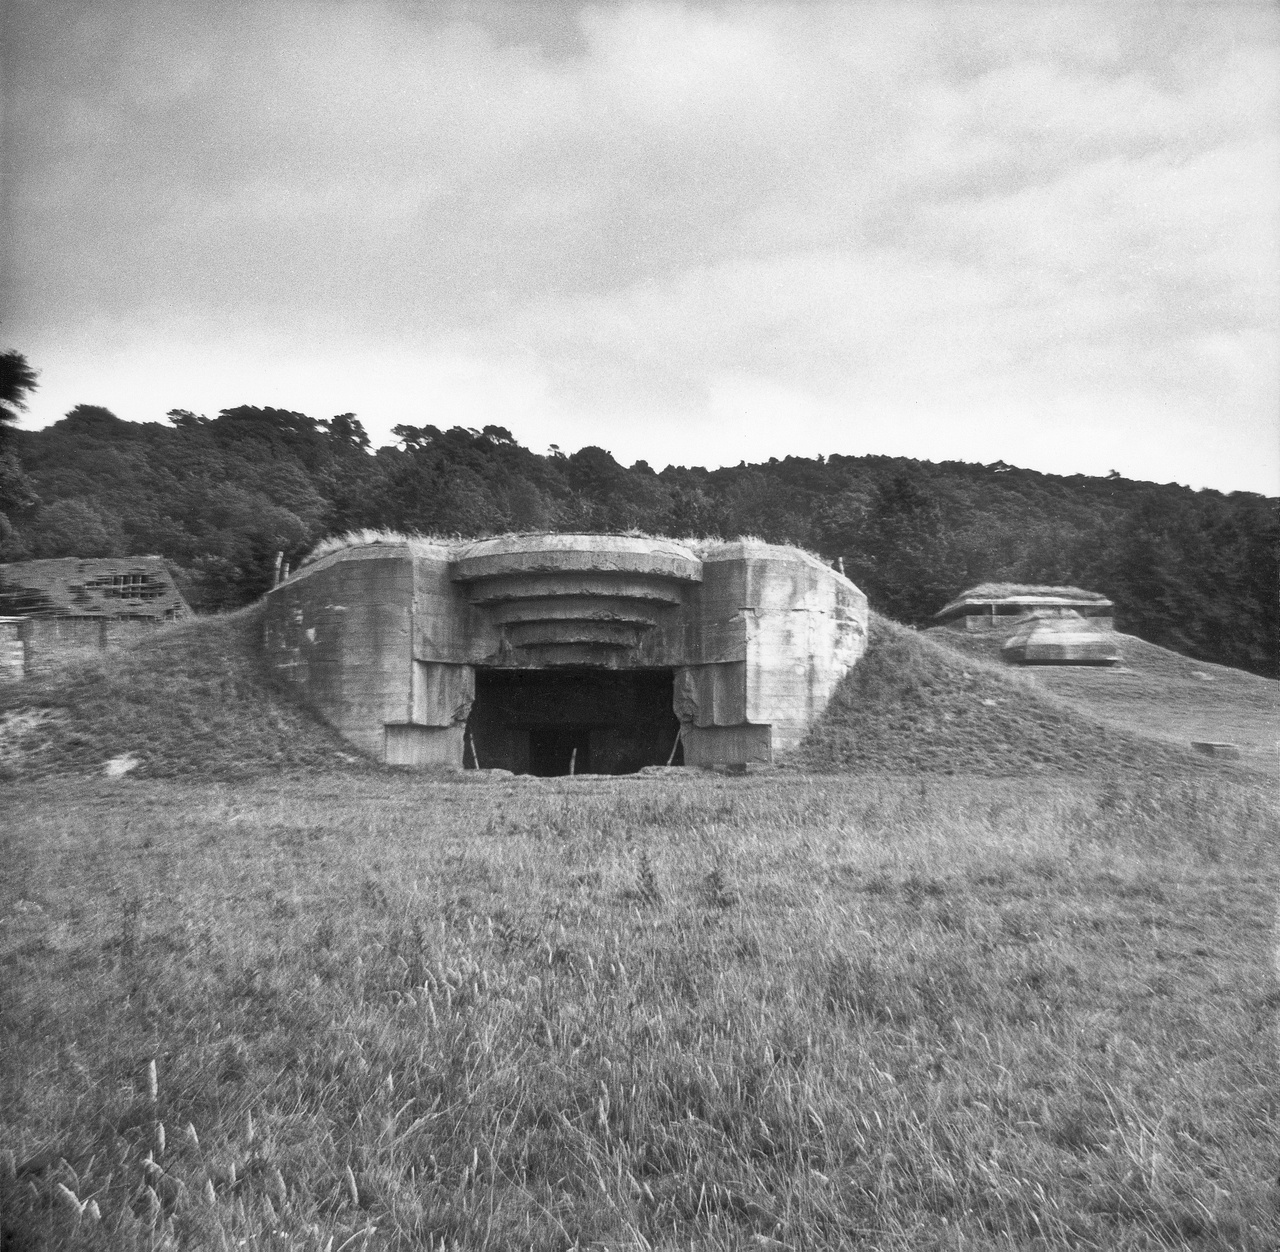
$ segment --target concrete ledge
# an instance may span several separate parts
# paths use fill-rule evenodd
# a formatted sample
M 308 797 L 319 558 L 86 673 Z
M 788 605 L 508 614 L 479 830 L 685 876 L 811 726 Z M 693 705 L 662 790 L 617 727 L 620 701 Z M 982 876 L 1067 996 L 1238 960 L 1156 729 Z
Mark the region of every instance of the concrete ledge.
M 506 537 L 477 543 L 462 550 L 452 563 L 452 581 L 469 582 L 477 579 L 526 574 L 550 574 L 589 572 L 648 575 L 686 582 L 701 582 L 702 576 L 701 562 L 692 551 L 674 542 L 622 536 L 552 534 Z
M 490 620 L 499 625 L 544 621 L 569 621 L 622 622 L 633 624 L 646 629 L 657 625 L 659 611 L 650 601 L 615 597 L 570 598 L 542 597 L 537 599 L 504 601 L 493 604 L 488 610 Z
M 463 726 L 431 727 L 408 724 L 386 724 L 384 728 L 384 759 L 386 764 L 419 768 L 444 765 L 463 767 Z
M 1233 743 L 1212 741 L 1192 741 L 1191 745 L 1194 750 L 1205 755 L 1226 759 L 1239 759 L 1241 755 L 1239 747 Z
M 685 766 L 744 765 L 749 762 L 772 763 L 771 726 L 745 725 L 701 728 L 684 723 L 681 736 Z
M 522 574 L 487 577 L 471 584 L 468 599 L 473 605 L 489 605 L 540 599 L 569 600 L 582 598 L 603 599 L 622 599 L 659 605 L 680 606 L 683 602 L 683 587 L 669 579 L 658 576 L 631 576 L 614 572 L 581 571 L 567 574 Z

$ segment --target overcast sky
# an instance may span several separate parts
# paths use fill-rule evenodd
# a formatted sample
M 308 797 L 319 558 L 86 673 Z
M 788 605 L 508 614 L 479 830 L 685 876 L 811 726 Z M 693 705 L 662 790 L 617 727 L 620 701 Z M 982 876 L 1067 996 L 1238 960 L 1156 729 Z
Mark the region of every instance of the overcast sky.
M 102 404 L 128 420 L 162 420 L 166 410 L 273 404 L 324 417 L 355 410 L 379 444 L 396 423 L 508 427 L 528 447 L 603 445 L 622 461 L 714 465 L 792 455 L 881 453 L 985 462 L 1280 493 L 1280 9 L 1269 3 L 813 3 L 641 4 L 74 0 L 7 0 L 4 36 L 4 240 L 0 346 L 21 350 L 41 375 L 25 425 L 47 425 L 76 403 Z

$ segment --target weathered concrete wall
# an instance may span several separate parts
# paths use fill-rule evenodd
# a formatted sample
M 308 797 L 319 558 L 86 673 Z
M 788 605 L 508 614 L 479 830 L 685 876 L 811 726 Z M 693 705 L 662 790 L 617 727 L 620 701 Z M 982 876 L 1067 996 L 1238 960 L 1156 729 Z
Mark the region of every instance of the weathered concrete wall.
M 696 678 L 683 680 L 697 706 L 688 720 L 698 727 L 746 724 L 771 726 L 773 751 L 784 751 L 797 745 L 812 722 L 826 706 L 835 687 L 866 650 L 867 598 L 848 580 L 809 555 L 792 548 L 741 542 L 720 546 L 704 558 L 703 594 L 697 628 L 702 658 L 709 663 Z M 723 664 L 741 659 L 741 679 Z
M 1023 607 L 1016 612 L 993 614 L 973 613 L 951 617 L 943 623 L 947 628 L 968 632 L 994 632 L 1012 633 L 1021 628 L 1034 613 L 1063 615 L 1073 613 L 1072 609 L 1060 608 L 1049 610 L 1035 610 Z M 1109 609 L 1097 612 L 1090 611 L 1077 613 L 1093 629 L 1100 631 L 1114 631 L 1114 619 Z
M 430 727 L 408 724 L 387 724 L 385 730 L 383 758 L 386 764 L 422 768 L 459 765 L 462 761 L 464 729 L 462 725 L 447 727 Z
M 420 661 L 457 664 L 466 661 L 474 642 L 475 629 L 451 576 L 452 551 L 441 546 L 415 542 L 410 550 L 413 568 L 413 656 Z
M 378 545 L 337 552 L 306 569 L 306 576 L 289 580 L 269 593 L 264 642 L 269 659 L 311 707 L 354 744 L 379 759 L 386 759 L 386 726 L 413 723 L 412 609 L 414 596 L 414 560 L 407 546 Z
M 25 671 L 25 648 L 21 632 L 24 619 L 17 617 L 0 617 L 0 681 L 17 681 L 23 679 Z
M 157 619 L 87 617 L 35 617 L 22 619 L 18 634 L 22 643 L 25 675 L 30 676 L 47 672 L 75 659 L 87 659 L 106 649 L 127 646 L 152 633 L 162 622 Z
M 594 535 L 514 536 L 451 547 L 417 541 L 358 546 L 329 553 L 274 590 L 268 600 L 266 645 L 278 669 L 331 724 L 364 750 L 396 764 L 463 763 L 464 727 L 476 698 L 476 671 L 560 670 L 565 673 L 643 670 L 672 674 L 670 706 L 682 726 L 687 763 L 728 764 L 764 759 L 797 743 L 866 646 L 867 600 L 852 583 L 814 558 L 794 549 L 752 543 L 718 544 L 700 555 L 673 541 Z M 664 754 L 669 732 L 646 714 L 654 744 L 624 729 L 624 710 L 603 708 L 589 715 L 552 703 L 551 722 L 592 728 L 592 755 L 618 764 L 638 752 Z M 520 767 L 538 718 L 522 713 L 524 731 L 486 713 L 483 734 L 496 757 Z
M 773 759 L 773 747 L 770 726 L 741 724 L 733 726 L 717 726 L 702 728 L 695 726 L 685 726 L 681 732 L 685 765 L 704 767 L 753 763 L 771 763 Z
M 935 620 L 953 629 L 967 631 L 997 631 L 1008 632 L 1018 630 L 1033 613 L 1042 616 L 1075 616 L 1086 619 L 1098 630 L 1114 629 L 1114 604 L 1103 597 L 1089 593 L 1074 594 L 1070 588 L 1045 588 L 1039 590 L 1028 589 L 996 595 L 977 589 L 961 593 L 935 615 Z

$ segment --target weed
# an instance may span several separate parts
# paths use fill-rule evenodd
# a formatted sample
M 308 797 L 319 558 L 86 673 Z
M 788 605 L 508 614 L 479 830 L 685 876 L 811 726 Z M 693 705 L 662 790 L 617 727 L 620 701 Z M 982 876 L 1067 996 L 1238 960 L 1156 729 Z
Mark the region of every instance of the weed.
M 662 901 L 662 894 L 655 869 L 647 851 L 641 850 L 637 869 L 636 894 L 641 901 L 650 906 L 659 906 Z

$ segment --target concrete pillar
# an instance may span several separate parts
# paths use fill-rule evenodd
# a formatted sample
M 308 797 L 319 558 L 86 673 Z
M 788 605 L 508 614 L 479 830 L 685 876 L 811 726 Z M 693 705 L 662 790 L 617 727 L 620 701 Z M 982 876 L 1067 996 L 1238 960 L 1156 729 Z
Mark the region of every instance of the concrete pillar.
M 749 725 L 700 727 L 686 723 L 682 728 L 682 740 L 685 766 L 737 765 L 751 763 L 772 763 L 771 727 L 764 725 Z

